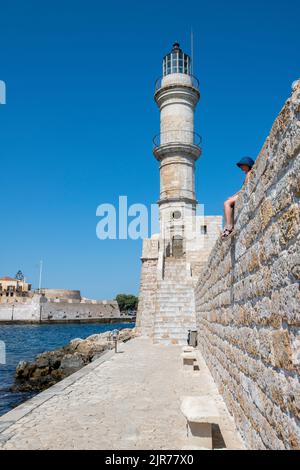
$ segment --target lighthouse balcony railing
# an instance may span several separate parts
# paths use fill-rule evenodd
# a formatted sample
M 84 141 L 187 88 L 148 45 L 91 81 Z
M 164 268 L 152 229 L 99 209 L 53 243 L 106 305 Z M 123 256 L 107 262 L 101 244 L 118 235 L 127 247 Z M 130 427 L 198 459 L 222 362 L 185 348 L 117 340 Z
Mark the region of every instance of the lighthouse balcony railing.
M 199 81 L 195 76 L 183 73 L 178 73 L 174 74 L 171 74 L 162 76 L 157 79 L 155 83 L 155 93 L 163 87 L 166 86 L 187 86 L 195 89 L 199 92 Z M 174 76 L 174 81 L 173 79 Z M 175 79 L 176 76 L 176 81 Z
M 156 135 L 153 139 L 153 143 L 154 149 L 166 145 L 179 144 L 188 145 L 192 145 L 200 147 L 202 139 L 200 135 L 195 132 L 184 130 L 169 130 L 171 131 L 166 131 Z

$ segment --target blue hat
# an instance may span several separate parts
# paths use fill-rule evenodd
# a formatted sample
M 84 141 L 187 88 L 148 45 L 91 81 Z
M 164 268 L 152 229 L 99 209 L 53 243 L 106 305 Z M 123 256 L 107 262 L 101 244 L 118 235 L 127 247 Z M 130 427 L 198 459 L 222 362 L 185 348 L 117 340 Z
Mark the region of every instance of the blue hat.
M 239 167 L 241 167 L 241 165 L 247 165 L 251 168 L 252 168 L 255 162 L 254 161 L 251 157 L 246 157 L 248 156 L 244 157 L 237 163 L 238 168 Z

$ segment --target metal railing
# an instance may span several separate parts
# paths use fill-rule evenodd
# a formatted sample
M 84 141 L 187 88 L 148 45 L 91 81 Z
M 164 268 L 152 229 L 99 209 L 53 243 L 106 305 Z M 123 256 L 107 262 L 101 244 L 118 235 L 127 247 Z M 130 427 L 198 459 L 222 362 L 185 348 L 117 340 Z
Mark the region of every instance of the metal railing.
M 199 147 L 202 141 L 201 136 L 195 132 L 184 130 L 170 130 L 156 135 L 153 139 L 153 143 L 154 149 L 164 145 L 175 144 L 195 145 Z
M 171 82 L 166 84 L 165 86 L 187 86 L 195 89 L 199 92 L 199 81 L 195 76 L 181 73 L 179 73 L 175 75 L 181 75 L 184 77 L 189 77 L 191 81 L 190 84 L 184 82 L 184 80 L 181 84 L 179 80 L 177 84 L 174 80 L 174 83 Z M 162 80 L 167 78 L 171 76 L 171 75 L 172 74 L 159 77 L 155 82 L 155 92 L 162 88 Z

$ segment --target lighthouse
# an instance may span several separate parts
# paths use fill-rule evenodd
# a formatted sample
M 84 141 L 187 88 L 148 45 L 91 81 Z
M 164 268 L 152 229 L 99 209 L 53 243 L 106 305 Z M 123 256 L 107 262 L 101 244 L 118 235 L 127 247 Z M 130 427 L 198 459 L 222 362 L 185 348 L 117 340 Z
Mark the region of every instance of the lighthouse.
M 188 222 L 196 212 L 195 177 L 195 163 L 201 153 L 200 143 L 202 138 L 194 131 L 194 117 L 195 109 L 200 97 L 198 79 L 191 74 L 191 60 L 188 54 L 184 53 L 177 42 L 175 42 L 170 53 L 163 58 L 162 69 L 162 77 L 156 81 L 154 98 L 160 111 L 160 132 L 154 139 L 154 154 L 160 165 L 160 195 L 158 203 L 160 211 L 160 230 L 162 237 L 166 242 L 164 246 L 166 256 L 183 256 L 187 248 L 185 242 Z
M 194 119 L 195 109 L 200 98 L 199 83 L 197 78 L 192 75 L 191 57 L 182 50 L 179 43 L 175 41 L 170 52 L 163 57 L 161 77 L 155 82 L 154 98 L 160 113 L 160 131 L 153 139 L 153 153 L 159 165 L 160 185 L 158 204 L 159 208 L 160 232 L 143 241 L 140 290 L 136 326 L 138 334 L 152 339 L 155 343 L 174 344 L 186 344 L 189 330 L 196 328 L 194 290 L 198 277 L 221 230 L 222 216 L 198 215 L 195 185 L 195 165 L 201 154 L 201 138 L 195 131 Z

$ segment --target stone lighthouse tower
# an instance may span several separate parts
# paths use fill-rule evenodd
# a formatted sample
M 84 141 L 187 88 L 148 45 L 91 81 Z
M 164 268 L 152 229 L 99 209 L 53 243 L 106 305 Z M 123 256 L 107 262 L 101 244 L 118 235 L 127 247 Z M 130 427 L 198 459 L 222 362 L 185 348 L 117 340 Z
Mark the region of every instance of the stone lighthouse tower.
M 195 329 L 195 312 L 194 289 L 197 279 L 220 232 L 222 216 L 200 216 L 196 214 L 197 201 L 195 191 L 195 163 L 201 154 L 200 137 L 194 130 L 194 117 L 195 109 L 200 97 L 198 80 L 191 74 L 191 58 L 181 50 L 180 45 L 175 42 L 170 53 L 163 58 L 162 76 L 156 81 L 154 99 L 160 111 L 160 132 L 153 140 L 154 146 L 153 153 L 159 163 L 160 175 L 160 195 L 158 200 L 160 221 L 160 233 L 143 240 L 141 282 L 136 326 L 140 335 L 152 338 L 154 342 L 181 344 L 186 344 L 188 329 Z
M 160 163 L 160 197 L 159 201 L 161 234 L 164 241 L 165 255 L 179 257 L 186 253 L 186 231 L 190 226 L 191 217 L 195 216 L 196 210 L 195 181 L 195 162 L 201 154 L 200 145 L 200 136 L 194 132 L 194 111 L 200 96 L 198 80 L 191 75 L 191 58 L 181 50 L 178 43 L 174 43 L 172 51 L 163 58 L 163 76 L 157 81 L 154 98 L 160 110 L 160 134 L 154 138 L 154 155 Z

